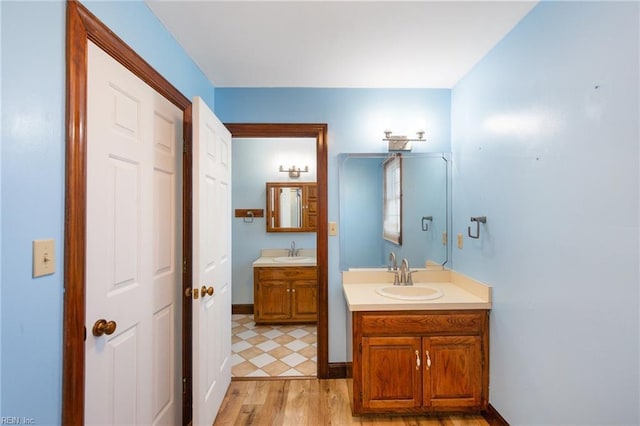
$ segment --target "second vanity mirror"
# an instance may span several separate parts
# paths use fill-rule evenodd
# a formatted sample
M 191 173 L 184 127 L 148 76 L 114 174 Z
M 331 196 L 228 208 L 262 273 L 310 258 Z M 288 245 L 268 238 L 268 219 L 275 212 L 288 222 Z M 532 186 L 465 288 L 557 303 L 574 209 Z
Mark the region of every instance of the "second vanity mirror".
M 340 269 L 387 267 L 389 252 L 394 252 L 398 260 L 407 258 L 412 269 L 425 267 L 442 269 L 447 262 L 449 254 L 450 196 L 448 189 L 449 153 L 405 153 L 399 154 L 379 153 L 368 154 L 356 153 L 339 154 L 340 230 Z M 392 157 L 401 158 L 401 175 L 398 180 L 401 197 L 400 239 L 393 241 L 383 235 L 384 223 L 385 166 Z
M 315 232 L 317 229 L 317 184 L 314 182 L 303 182 L 299 183 L 285 182 L 267 182 L 266 186 L 267 210 L 267 232 Z

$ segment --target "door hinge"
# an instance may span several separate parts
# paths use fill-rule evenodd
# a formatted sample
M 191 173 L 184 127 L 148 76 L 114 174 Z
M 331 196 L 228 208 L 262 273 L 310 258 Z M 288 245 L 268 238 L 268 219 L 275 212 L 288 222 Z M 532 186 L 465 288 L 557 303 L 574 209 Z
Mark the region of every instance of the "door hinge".
M 185 258 L 183 258 L 183 274 L 186 274 L 187 270 L 187 259 Z
M 187 152 L 187 144 L 185 143 L 183 143 L 183 154 L 186 154 Z
M 359 352 L 362 353 L 362 343 L 359 343 Z
M 187 393 L 187 378 L 185 377 L 184 376 L 182 380 L 183 382 L 183 395 L 186 395 Z

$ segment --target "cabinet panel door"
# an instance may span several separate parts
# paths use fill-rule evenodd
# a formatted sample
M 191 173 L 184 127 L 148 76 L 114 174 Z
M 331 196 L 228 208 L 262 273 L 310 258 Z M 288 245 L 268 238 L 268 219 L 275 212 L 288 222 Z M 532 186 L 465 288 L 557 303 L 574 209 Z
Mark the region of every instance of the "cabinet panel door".
M 477 336 L 440 336 L 423 339 L 423 353 L 425 360 L 424 371 L 425 375 L 423 393 L 425 406 L 436 407 L 472 407 L 481 405 L 482 385 L 482 365 L 481 338 Z
M 257 283 L 256 288 L 255 300 L 256 308 L 255 316 L 258 323 L 261 320 L 271 320 L 288 319 L 290 315 L 290 296 L 289 283 L 285 281 L 262 281 Z
M 313 184 L 304 184 L 303 189 L 303 227 L 306 231 L 310 231 L 312 232 L 317 230 L 317 186 L 314 182 Z
M 317 281 L 301 281 L 293 281 L 291 288 L 292 293 L 291 312 L 292 319 L 315 321 L 317 318 L 317 292 Z
M 363 337 L 362 342 L 362 401 L 364 409 L 383 409 L 412 408 L 421 406 L 422 396 L 421 383 L 422 379 L 421 356 L 421 337 Z

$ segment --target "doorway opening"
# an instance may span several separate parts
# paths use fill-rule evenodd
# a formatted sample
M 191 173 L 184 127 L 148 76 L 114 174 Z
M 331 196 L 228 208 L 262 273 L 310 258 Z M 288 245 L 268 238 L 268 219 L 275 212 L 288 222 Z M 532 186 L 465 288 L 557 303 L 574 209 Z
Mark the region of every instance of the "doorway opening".
M 315 165 L 317 189 L 317 225 L 315 235 L 315 242 L 317 273 L 317 300 L 318 310 L 316 335 L 316 377 L 321 378 L 329 378 L 328 352 L 328 259 L 327 184 L 327 124 L 231 123 L 224 124 L 231 133 L 233 139 L 240 138 L 259 138 L 264 139 L 287 138 L 312 138 L 315 142 Z M 314 332 L 301 327 L 297 333 L 294 325 L 286 325 L 284 330 L 275 328 L 263 341 L 259 336 L 254 340 L 257 344 L 264 343 L 263 349 L 274 346 L 278 342 L 268 336 L 275 336 L 281 333 L 295 338 L 291 342 L 296 341 L 295 334 L 309 341 Z M 235 311 L 234 318 L 236 322 L 241 319 L 240 315 L 253 315 L 252 304 L 238 306 L 234 306 Z M 292 355 L 291 364 L 301 365 L 305 361 L 293 354 L 298 353 L 287 346 L 283 352 L 292 351 L 284 356 Z M 251 319 L 244 317 L 243 322 L 250 327 L 243 326 L 248 332 L 245 336 L 255 337 L 255 326 L 251 326 Z M 290 345 L 294 348 L 309 344 L 304 341 Z M 282 234 L 287 241 L 294 240 L 298 237 L 291 238 L 293 234 Z M 266 356 L 257 361 L 257 365 L 271 360 Z M 285 367 L 281 364 L 275 364 L 274 372 Z M 244 331 L 237 324 L 239 334 Z M 270 329 L 259 330 L 269 334 Z M 249 347 L 248 343 L 237 347 Z M 281 341 L 289 340 L 286 336 Z M 263 355 L 257 351 L 256 356 Z M 238 364 L 243 361 L 237 358 Z M 282 164 L 287 168 L 291 165 Z M 304 365 L 309 368 L 309 362 Z M 304 357 L 303 353 L 297 356 Z M 311 353 L 309 349 L 305 353 Z M 293 332 L 294 336 L 289 335 Z

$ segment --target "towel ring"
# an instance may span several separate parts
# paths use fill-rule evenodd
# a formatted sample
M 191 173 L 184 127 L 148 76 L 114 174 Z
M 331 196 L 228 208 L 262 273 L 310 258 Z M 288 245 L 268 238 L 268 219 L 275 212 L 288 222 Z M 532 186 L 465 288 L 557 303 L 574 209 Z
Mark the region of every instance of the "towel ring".
M 423 217 L 422 218 L 422 231 L 429 231 L 429 223 L 433 221 L 433 216 L 425 216 Z
M 472 235 L 470 225 L 468 228 L 468 235 L 469 237 L 474 239 L 478 239 L 480 235 L 480 223 L 486 224 L 486 216 L 481 216 L 479 217 L 472 217 L 470 218 L 471 222 L 476 222 L 476 230 L 475 235 Z

